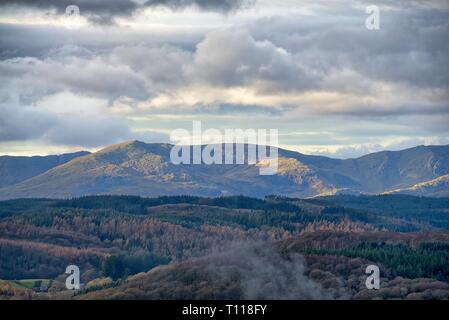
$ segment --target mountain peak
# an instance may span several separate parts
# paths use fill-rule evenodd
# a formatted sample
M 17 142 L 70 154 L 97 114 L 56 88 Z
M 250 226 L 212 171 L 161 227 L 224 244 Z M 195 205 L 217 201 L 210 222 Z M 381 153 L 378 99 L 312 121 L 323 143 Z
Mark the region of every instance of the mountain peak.
M 96 152 L 96 154 L 102 154 L 106 153 L 117 152 L 128 150 L 128 151 L 134 149 L 146 148 L 148 146 L 146 143 L 136 140 L 128 140 L 130 141 L 126 141 L 115 144 L 112 145 L 104 148 Z
M 352 190 L 363 193 L 381 193 L 391 190 L 409 188 L 418 183 L 429 181 L 449 173 L 449 146 L 421 147 L 387 153 L 378 153 L 356 159 L 342 160 L 300 154 L 293 151 L 279 150 L 279 170 L 276 176 L 260 176 L 256 166 L 246 164 L 238 165 L 176 165 L 170 162 L 170 151 L 173 145 L 165 143 L 146 143 L 136 140 L 131 140 L 109 146 L 93 154 L 76 158 L 63 164 L 52 165 L 50 170 L 33 175 L 18 184 L 10 184 L 0 190 L 0 198 L 37 197 L 68 197 L 97 194 L 123 194 L 149 196 L 181 194 L 212 196 L 239 194 L 258 197 L 274 194 L 296 197 L 307 197 L 335 190 Z M 447 191 L 447 185 L 438 179 L 437 184 Z M 6 171 L 3 176 L 12 175 L 20 169 Z
M 108 149 L 117 149 L 125 147 L 132 146 L 140 144 L 146 144 L 142 142 L 137 140 L 127 140 L 129 141 L 125 141 L 114 144 L 107 147 L 101 150 Z

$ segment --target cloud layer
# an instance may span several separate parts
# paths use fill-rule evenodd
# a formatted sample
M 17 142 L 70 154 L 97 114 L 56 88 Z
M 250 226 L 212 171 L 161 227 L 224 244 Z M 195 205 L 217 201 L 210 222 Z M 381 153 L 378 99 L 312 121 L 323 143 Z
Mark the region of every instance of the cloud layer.
M 240 0 L 47 0 L 43 1 L 35 0 L 5 0 L 1 2 L 0 7 L 11 8 L 28 9 L 54 10 L 59 14 L 65 14 L 67 7 L 75 5 L 79 8 L 83 15 L 87 16 L 89 20 L 95 23 L 106 24 L 113 23 L 115 18 L 131 17 L 136 11 L 154 7 L 166 7 L 175 10 L 182 9 L 193 6 L 206 11 L 228 12 L 239 8 L 244 4 L 250 4 L 250 1 Z
M 140 137 L 164 139 L 176 127 L 191 127 L 191 120 L 201 120 L 210 128 L 279 128 L 281 133 L 280 144 L 302 151 L 344 157 L 359 155 L 382 148 L 394 148 L 415 143 L 444 143 L 449 133 L 449 17 L 449 6 L 441 1 L 381 1 L 381 30 L 369 32 L 364 25 L 366 14 L 363 7 L 369 2 L 327 1 L 258 1 L 252 9 L 238 11 L 245 3 L 241 1 L 111 1 L 78 1 L 88 18 L 109 23 L 118 17 L 124 21 L 111 25 L 88 24 L 74 31 L 53 23 L 55 15 L 44 15 L 41 10 L 53 9 L 62 13 L 67 1 L 17 1 L 7 0 L 0 5 L 7 9 L 0 17 L 0 144 L 18 141 L 39 141 L 44 144 L 96 147 L 124 139 Z M 24 19 L 25 12 L 38 21 L 35 25 Z

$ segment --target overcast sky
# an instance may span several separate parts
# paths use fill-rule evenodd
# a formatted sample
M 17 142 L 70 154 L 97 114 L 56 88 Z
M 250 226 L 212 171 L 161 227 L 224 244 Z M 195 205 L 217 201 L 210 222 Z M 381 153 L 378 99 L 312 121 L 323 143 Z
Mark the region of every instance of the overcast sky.
M 94 150 L 116 142 L 133 139 L 149 142 L 167 142 L 171 131 L 177 128 L 192 129 L 192 120 L 201 120 L 204 128 L 272 128 L 280 130 L 280 146 L 305 153 L 347 158 L 385 149 L 396 150 L 423 144 L 449 144 L 449 2 L 445 0 L 357 0 L 148 0 L 1 0 L 0 5 L 0 154 L 22 155 L 59 153 L 83 149 Z M 380 30 L 368 30 L 365 25 L 367 4 L 380 7 Z M 64 14 L 68 5 L 78 5 L 81 15 L 77 20 Z

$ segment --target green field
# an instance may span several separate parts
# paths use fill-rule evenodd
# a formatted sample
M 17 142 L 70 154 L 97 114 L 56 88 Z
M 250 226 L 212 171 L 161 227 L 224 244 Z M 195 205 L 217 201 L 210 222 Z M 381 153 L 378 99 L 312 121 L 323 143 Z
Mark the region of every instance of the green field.
M 48 288 L 51 284 L 52 280 L 48 279 L 24 279 L 20 280 L 0 280 L 0 283 L 7 283 L 16 288 L 25 289 L 31 289 L 36 286 L 37 282 L 41 281 L 41 284 L 47 286 Z

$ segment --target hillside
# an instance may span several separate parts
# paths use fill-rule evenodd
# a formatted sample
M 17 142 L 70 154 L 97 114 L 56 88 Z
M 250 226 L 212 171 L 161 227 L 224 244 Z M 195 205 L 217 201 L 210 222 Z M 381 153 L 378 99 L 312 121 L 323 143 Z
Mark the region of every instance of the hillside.
M 0 188 L 10 186 L 36 176 L 49 170 L 50 169 L 70 161 L 75 158 L 87 155 L 90 153 L 83 151 L 79 152 L 59 155 L 26 157 L 4 156 L 0 156 Z
M 441 250 L 429 250 L 431 246 L 423 242 L 419 235 L 407 235 L 397 236 L 386 233 L 373 232 L 365 235 L 355 233 L 326 231 L 306 234 L 264 246 L 256 245 L 236 246 L 222 252 L 202 258 L 155 268 L 145 273 L 140 273 L 113 287 L 82 291 L 73 299 L 199 299 L 203 300 L 228 299 L 354 299 L 358 300 L 381 299 L 449 299 L 449 282 L 430 278 L 424 273 L 408 274 L 400 268 L 432 268 L 439 269 L 441 265 L 432 266 L 430 262 L 415 263 L 425 247 L 427 258 L 431 259 L 438 255 L 447 259 L 448 255 Z M 381 290 L 366 290 L 364 267 L 374 263 L 380 265 L 382 275 Z M 334 239 L 333 244 L 344 245 L 352 249 L 322 251 L 314 250 L 312 246 L 321 247 L 327 243 L 323 239 Z M 382 253 L 392 258 L 399 258 L 397 262 L 386 261 L 376 258 L 377 253 Z M 374 246 L 374 242 L 389 239 L 389 244 Z M 413 241 L 420 243 L 414 247 L 407 244 Z M 351 250 L 362 252 L 351 256 Z M 449 239 L 442 237 L 446 244 Z M 301 237 L 307 238 L 306 243 Z
M 307 199 L 269 197 L 262 199 L 239 197 L 206 198 L 187 196 L 144 198 L 132 196 L 92 196 L 66 200 L 34 199 L 7 200 L 0 203 L 0 298 L 53 299 L 320 299 L 369 299 L 373 298 L 426 299 L 449 298 L 449 235 L 448 198 L 426 198 L 403 195 L 359 196 L 342 195 L 330 197 Z M 87 286 L 77 292 L 65 290 L 63 273 L 68 263 L 80 266 L 82 282 Z M 380 265 L 382 272 L 382 291 L 366 291 L 364 268 L 372 263 Z M 48 293 L 35 292 L 25 288 L 20 284 L 37 282 L 32 278 L 52 284 Z
M 232 243 L 271 241 L 285 239 L 303 233 L 329 230 L 356 233 L 378 230 L 390 230 L 389 237 L 393 240 L 395 232 L 421 232 L 449 230 L 449 218 L 447 214 L 449 199 L 418 198 L 410 196 L 391 195 L 371 197 L 342 196 L 312 199 L 290 199 L 271 197 L 264 200 L 241 197 L 205 198 L 181 196 L 177 197 L 143 198 L 128 196 L 94 196 L 68 200 L 26 199 L 0 202 L 0 279 L 31 278 L 45 278 L 58 276 L 68 263 L 74 263 L 96 274 L 101 270 L 103 261 L 111 255 L 142 253 L 175 261 L 182 261 L 209 254 Z M 354 243 L 348 239 L 341 243 Z M 432 237 L 427 234 L 426 239 L 430 241 Z
M 418 183 L 431 180 L 449 173 L 449 146 L 423 146 L 395 152 L 379 152 L 355 159 L 341 160 L 317 156 L 310 156 L 282 149 L 279 150 L 279 166 L 277 175 L 263 176 L 259 175 L 259 164 L 225 165 L 173 165 L 170 160 L 171 144 L 148 144 L 137 141 L 130 141 L 105 148 L 95 153 L 74 159 L 14 185 L 0 189 L 0 199 L 39 197 L 56 198 L 64 198 L 100 194 L 123 194 L 145 196 L 174 195 L 186 194 L 198 196 L 213 196 L 244 195 L 254 197 L 262 197 L 273 194 L 295 197 L 310 197 L 324 194 L 329 195 L 343 193 L 381 193 L 395 189 L 409 188 Z
M 432 180 L 416 184 L 410 188 L 398 189 L 388 192 L 394 194 L 406 194 L 418 196 L 439 197 L 449 197 L 449 175 L 445 175 Z
M 170 162 L 170 155 L 171 145 L 165 144 L 147 144 L 137 141 L 133 141 L 112 146 L 82 158 L 76 159 L 11 187 L 0 189 L 0 198 L 40 197 L 63 198 L 86 195 L 101 194 L 127 194 L 145 196 L 174 195 L 185 194 L 204 196 L 237 195 L 242 194 L 259 197 L 278 192 L 295 196 L 308 196 L 331 190 L 329 186 L 317 176 L 313 169 L 292 158 L 285 158 L 281 156 L 279 168 L 280 174 L 272 176 L 259 176 L 259 167 L 252 165 L 175 165 Z

